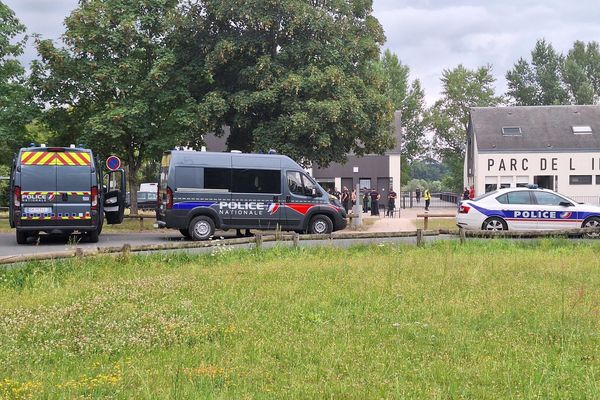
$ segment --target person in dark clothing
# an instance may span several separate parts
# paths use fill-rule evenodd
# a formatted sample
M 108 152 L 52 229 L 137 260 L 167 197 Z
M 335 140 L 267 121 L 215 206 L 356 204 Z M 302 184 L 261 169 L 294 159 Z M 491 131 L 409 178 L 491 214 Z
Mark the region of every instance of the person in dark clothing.
M 380 194 L 375 190 L 377 189 L 373 189 L 370 193 L 371 203 L 371 215 L 374 216 L 378 216 L 379 214 L 379 206 L 378 202 L 380 198 Z
M 365 186 L 363 194 L 363 212 L 366 213 L 368 212 L 369 208 L 368 209 L 369 201 L 369 192 L 367 188 Z
M 345 186 L 344 186 L 342 191 L 340 200 L 346 212 L 348 212 L 349 209 L 350 195 L 348 188 Z
M 419 204 L 420 202 L 421 195 L 421 191 L 420 188 L 417 187 L 415 191 L 416 203 Z
M 464 187 L 463 198 L 463 200 L 469 200 L 469 189 L 466 187 Z
M 393 216 L 395 208 L 395 203 L 397 196 L 396 192 L 395 191 L 394 192 L 392 187 L 390 187 L 388 194 L 388 203 L 387 207 L 386 216 Z
M 339 200 L 341 197 L 341 193 L 336 189 L 338 188 L 334 188 L 334 190 L 333 195 Z

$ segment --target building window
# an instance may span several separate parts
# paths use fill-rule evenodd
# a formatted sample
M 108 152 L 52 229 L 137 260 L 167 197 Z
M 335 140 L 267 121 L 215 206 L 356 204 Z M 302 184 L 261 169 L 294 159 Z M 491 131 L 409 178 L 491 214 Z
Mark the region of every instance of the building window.
M 592 183 L 592 175 L 570 175 L 569 177 L 569 181 L 570 185 L 591 185 Z
M 529 183 L 529 177 L 527 176 L 517 176 L 516 181 L 516 187 L 527 187 Z
M 499 178 L 495 177 L 486 176 L 485 179 L 485 193 L 491 192 L 497 190 L 498 188 L 498 179 Z
M 599 185 L 600 185 L 600 175 L 596 175 L 596 184 Z
M 363 178 L 359 179 L 359 185 L 360 189 L 365 189 L 363 188 L 370 189 L 371 189 L 371 179 L 367 178 Z
M 592 134 L 593 132 L 591 126 L 585 126 L 581 125 L 583 126 L 572 126 L 572 130 L 573 134 L 580 135 Z
M 507 127 L 502 127 L 502 135 L 505 136 L 522 136 L 522 132 L 520 126 L 509 126 Z

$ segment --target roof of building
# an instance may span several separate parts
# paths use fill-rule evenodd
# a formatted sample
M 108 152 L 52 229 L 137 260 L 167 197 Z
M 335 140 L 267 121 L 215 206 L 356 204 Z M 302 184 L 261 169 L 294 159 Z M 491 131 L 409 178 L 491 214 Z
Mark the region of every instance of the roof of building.
M 470 119 L 470 126 L 475 135 L 478 151 L 501 152 L 537 151 L 544 152 L 593 150 L 600 150 L 600 106 L 584 105 L 582 106 L 530 106 L 508 107 L 479 107 L 471 108 Z

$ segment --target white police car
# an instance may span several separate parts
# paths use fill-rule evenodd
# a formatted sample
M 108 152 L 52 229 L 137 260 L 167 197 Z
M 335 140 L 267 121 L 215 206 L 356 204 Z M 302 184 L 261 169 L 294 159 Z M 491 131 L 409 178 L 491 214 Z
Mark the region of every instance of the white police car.
M 556 230 L 560 229 L 600 227 L 600 206 L 578 203 L 553 191 L 545 189 L 539 189 L 534 185 L 521 188 L 508 188 L 490 192 L 472 200 L 465 200 L 460 203 L 456 220 L 458 226 L 471 230 L 489 230 L 493 231 L 510 230 Z

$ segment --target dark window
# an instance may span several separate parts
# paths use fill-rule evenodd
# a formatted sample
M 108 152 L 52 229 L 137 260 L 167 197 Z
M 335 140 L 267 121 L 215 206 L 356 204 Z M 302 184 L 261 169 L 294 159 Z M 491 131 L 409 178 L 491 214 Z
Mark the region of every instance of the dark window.
M 308 176 L 304 175 L 302 175 L 303 182 L 304 186 L 304 194 L 307 196 L 312 196 L 312 192 L 314 188 L 316 190 L 317 187 L 313 181 Z
M 599 185 L 600 185 L 600 175 L 596 175 L 596 184 Z
M 57 176 L 56 191 L 89 191 L 91 186 L 91 177 L 92 179 L 91 171 L 89 166 L 57 166 Z
M 204 168 L 204 189 L 220 190 L 229 192 L 231 189 L 231 170 L 226 168 Z
M 486 193 L 491 192 L 497 190 L 497 184 L 495 183 L 493 184 L 485 184 L 485 191 Z
M 592 183 L 592 175 L 570 175 L 569 177 L 569 181 L 571 185 L 591 185 Z
M 508 204 L 532 204 L 532 203 L 529 191 L 517 191 L 508 193 L 507 192 L 507 196 Z
M 502 127 L 502 135 L 505 136 L 522 136 L 522 132 L 520 127 L 516 126 L 518 127 Z
M 509 183 L 501 183 L 500 185 L 500 189 L 509 188 L 510 188 L 511 184 Z
M 497 201 L 502 204 L 508 204 L 508 197 L 507 193 L 496 198 Z
M 529 184 L 527 183 L 517 183 L 516 186 L 518 188 L 524 187 L 528 187 Z
M 566 202 L 566 200 L 561 197 L 551 193 L 545 192 L 535 192 L 535 196 L 536 198 L 537 204 L 542 205 L 559 206 L 561 202 Z
M 202 169 L 195 167 L 175 167 L 175 185 L 176 189 L 185 188 L 202 189 Z
M 232 191 L 236 193 L 256 193 L 281 194 L 281 174 L 280 170 L 269 170 L 247 169 L 232 169 Z

